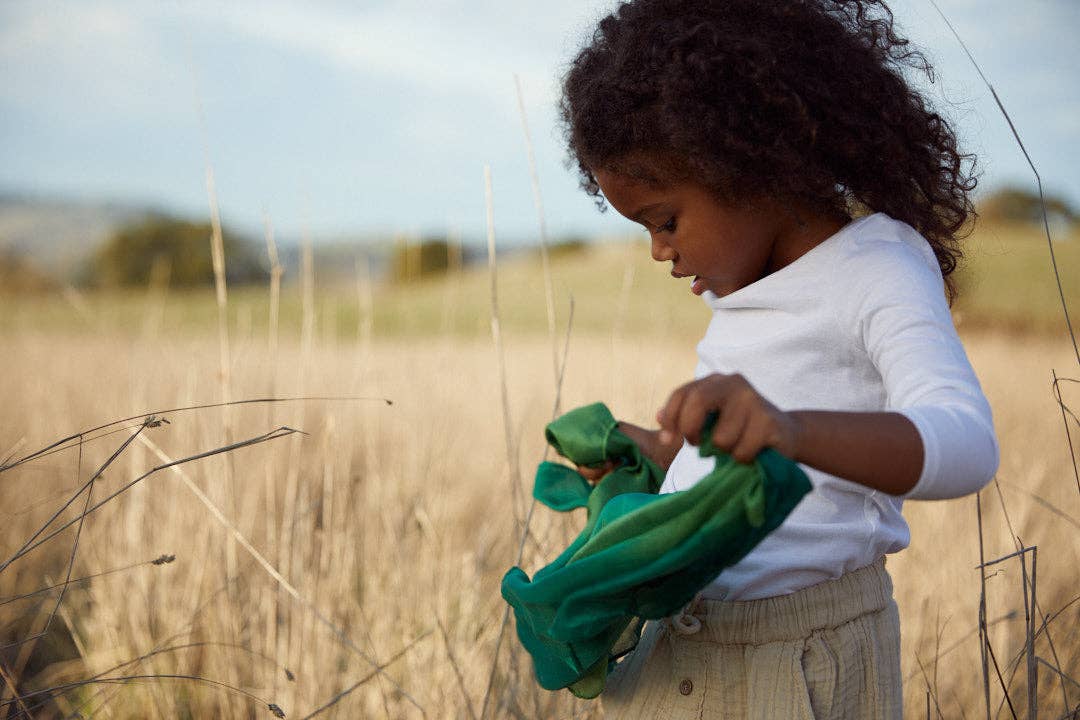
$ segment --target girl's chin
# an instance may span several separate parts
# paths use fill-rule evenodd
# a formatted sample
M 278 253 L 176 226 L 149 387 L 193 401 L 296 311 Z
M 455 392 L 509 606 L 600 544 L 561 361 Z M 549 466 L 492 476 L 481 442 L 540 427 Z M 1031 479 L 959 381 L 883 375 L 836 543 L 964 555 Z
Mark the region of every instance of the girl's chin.
M 691 292 L 698 296 L 702 295 L 708 288 L 706 286 L 706 281 L 698 276 L 695 276 L 691 285 Z

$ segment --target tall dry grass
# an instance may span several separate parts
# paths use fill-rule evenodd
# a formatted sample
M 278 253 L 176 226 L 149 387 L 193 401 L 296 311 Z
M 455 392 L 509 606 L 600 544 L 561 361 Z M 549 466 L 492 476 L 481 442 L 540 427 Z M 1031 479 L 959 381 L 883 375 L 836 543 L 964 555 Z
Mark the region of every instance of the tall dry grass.
M 528 486 L 513 508 L 498 357 L 490 341 L 462 338 L 450 330 L 422 338 L 343 338 L 322 330 L 331 321 L 313 312 L 301 338 L 282 335 L 271 353 L 268 338 L 250 323 L 233 323 L 228 374 L 233 398 L 296 395 L 392 398 L 393 406 L 373 399 L 236 406 L 227 417 L 217 410 L 169 413 L 166 424 L 143 431 L 165 457 L 183 457 L 287 424 L 308 432 L 180 466 L 189 481 L 220 511 L 221 518 L 171 469 L 152 475 L 86 518 L 71 578 L 142 564 L 69 586 L 48 635 L 0 653 L 6 680 L 23 694 L 96 676 L 171 676 L 73 688 L 33 710 L 41 695 L 22 701 L 41 717 L 270 717 L 270 702 L 295 719 L 326 708 L 318 717 L 474 717 L 480 714 L 492 667 L 496 668 L 486 717 L 600 717 L 597 705 L 536 689 L 527 657 L 510 636 L 496 663 L 492 655 L 504 607 L 497 586 L 519 549 L 515 518 L 525 515 Z M 1080 590 L 1080 490 L 1073 478 L 1060 412 L 1050 388 L 1050 368 L 1070 371 L 1068 344 L 1043 337 L 978 332 L 964 339 L 993 407 L 1003 455 L 998 482 L 981 493 L 985 557 L 1014 553 L 1018 542 L 1038 546 L 1038 610 L 1053 618 L 1035 642 L 1035 653 L 1074 679 L 1080 673 Z M 144 410 L 214 401 L 220 393 L 220 351 L 212 333 L 178 335 L 149 320 L 139 331 L 37 332 L 25 328 L 4 338 L 5 373 L 0 374 L 0 452 L 31 450 L 71 431 Z M 982 718 L 983 689 L 977 628 L 980 589 L 975 498 L 907 505 L 913 544 L 889 561 L 902 614 L 905 698 L 910 715 L 923 716 L 929 691 L 934 716 Z M 561 404 L 568 408 L 603 398 L 620 417 L 646 424 L 668 390 L 692 374 L 694 337 L 680 333 L 642 337 L 616 310 L 609 329 L 571 335 Z M 0 474 L 3 556 L 8 557 L 124 439 L 130 430 L 66 450 Z M 555 401 L 548 336 L 506 331 L 503 336 L 511 438 L 526 484 L 543 451 L 542 431 Z M 1024 607 L 1019 563 L 1011 560 L 987 569 L 988 634 L 1013 706 L 1021 716 L 1027 709 Z M 0 601 L 64 579 L 73 534 L 69 530 L 0 573 Z M 555 556 L 580 526 L 581 517 L 561 517 L 539 509 L 522 563 L 530 573 Z M 0 606 L 4 645 L 39 633 L 55 604 L 56 590 Z M 96 500 L 162 462 L 150 445 L 135 441 L 94 487 Z M 1039 712 L 1053 718 L 1080 704 L 1080 688 L 1039 664 Z M 995 716 L 1009 717 L 1009 706 L 991 667 L 991 703 Z M 1066 403 L 1080 408 L 1080 388 L 1065 385 Z M 170 564 L 146 564 L 164 553 L 177 556 Z M 112 668 L 152 652 L 139 663 Z

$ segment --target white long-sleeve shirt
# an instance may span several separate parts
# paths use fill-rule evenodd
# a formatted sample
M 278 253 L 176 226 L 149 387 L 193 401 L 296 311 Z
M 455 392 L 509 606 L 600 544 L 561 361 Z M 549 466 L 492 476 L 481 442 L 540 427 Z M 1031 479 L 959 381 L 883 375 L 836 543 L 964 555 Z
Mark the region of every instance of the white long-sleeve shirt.
M 741 374 L 767 399 L 782 410 L 894 411 L 904 414 L 916 426 L 924 448 L 923 470 L 914 488 L 900 498 L 803 466 L 814 486 L 784 523 L 742 560 L 726 570 L 705 590 L 705 597 L 727 600 L 748 600 L 785 594 L 834 578 L 908 546 L 910 534 L 901 512 L 903 499 L 938 499 L 962 496 L 982 488 L 996 472 L 999 453 L 989 407 L 957 335 L 946 300 L 939 266 L 926 240 L 909 226 L 880 213 L 853 221 L 789 265 L 723 298 L 707 292 L 703 295 L 714 314 L 698 350 L 697 378 L 716 372 Z M 667 473 L 661 492 L 683 491 L 707 473 L 713 463 L 687 444 L 679 451 Z

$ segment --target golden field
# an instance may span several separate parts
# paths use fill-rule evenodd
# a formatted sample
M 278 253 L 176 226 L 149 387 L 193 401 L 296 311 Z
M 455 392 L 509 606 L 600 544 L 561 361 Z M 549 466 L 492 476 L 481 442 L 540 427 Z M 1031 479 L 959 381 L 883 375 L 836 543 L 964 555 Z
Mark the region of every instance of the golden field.
M 486 702 L 486 718 L 599 718 L 599 706 L 537 689 L 510 622 L 496 663 L 494 653 L 504 613 L 498 582 L 515 560 L 534 467 L 544 455 L 542 430 L 557 404 L 555 358 L 565 358 L 562 409 L 603 399 L 619 417 L 646 425 L 670 389 L 692 377 L 695 340 L 707 321 L 704 308 L 636 243 L 591 249 L 553 263 L 557 336 L 549 336 L 540 264 L 525 255 L 499 264 L 502 356 L 490 337 L 490 298 L 486 268 L 399 288 L 326 288 L 304 300 L 297 284 L 284 287 L 278 332 L 270 330 L 268 292 L 249 289 L 230 296 L 224 373 L 213 294 L 170 293 L 162 287 L 109 296 L 1 297 L 0 452 L 17 457 L 85 428 L 148 411 L 241 398 L 318 396 L 330 399 L 163 413 L 169 423 L 143 429 L 91 489 L 94 503 L 169 458 L 183 458 L 287 426 L 304 432 L 155 472 L 85 517 L 71 578 L 127 569 L 69 585 L 53 622 L 38 640 L 56 602 L 58 590 L 0 605 L 4 649 L 0 718 L 24 710 L 41 717 L 272 717 L 271 702 L 289 717 L 479 717 Z M 966 346 L 993 407 L 1003 455 L 997 481 L 980 493 L 986 559 L 1038 545 L 1037 616 L 1053 618 L 1035 640 L 1035 654 L 1074 679 L 1080 671 L 1080 494 L 1050 376 L 1080 377 L 1070 343 L 1045 311 L 1022 332 L 1023 314 L 996 325 L 997 306 L 978 298 L 957 305 Z M 910 717 L 925 716 L 928 689 L 934 717 L 982 717 L 982 674 L 978 641 L 979 543 L 975 497 L 906 505 L 912 546 L 889 560 L 902 616 L 905 699 Z M 0 474 L 3 559 L 9 558 L 137 430 L 136 421 Z M 1015 558 L 987 570 L 987 615 L 993 649 L 1018 717 L 1027 711 L 1023 583 Z M 65 580 L 74 527 L 16 561 L 0 574 L 0 601 Z M 538 506 L 522 564 L 530 574 L 555 556 L 581 525 L 581 516 L 564 518 Z M 1038 663 L 1040 714 L 1053 719 L 1080 705 L 1080 686 Z M 976 252 L 970 270 L 973 296 L 999 299 L 1015 284 L 1045 284 L 1047 277 L 1004 281 Z M 100 681 L 48 695 L 28 694 L 101 675 Z M 1066 404 L 1080 409 L 1080 384 L 1061 385 Z M 990 666 L 992 712 L 1005 700 Z M 86 503 L 84 492 L 57 520 L 73 519 Z M 1075 270 L 1077 245 L 1060 244 Z M 164 553 L 177 556 L 161 566 L 147 563 Z M 11 703 L 13 685 L 26 698 Z

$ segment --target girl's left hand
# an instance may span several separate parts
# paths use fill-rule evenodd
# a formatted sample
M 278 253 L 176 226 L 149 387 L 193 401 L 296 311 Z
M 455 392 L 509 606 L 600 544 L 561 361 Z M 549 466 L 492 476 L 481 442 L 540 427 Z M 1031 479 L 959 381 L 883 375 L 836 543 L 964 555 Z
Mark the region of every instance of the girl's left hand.
M 764 448 L 771 447 L 791 459 L 796 459 L 799 444 L 800 426 L 795 414 L 781 411 L 760 395 L 741 374 L 727 375 L 717 373 L 684 385 L 675 390 L 657 414 L 657 419 L 662 429 L 660 439 L 666 444 L 683 437 L 695 446 L 701 443 L 700 431 L 708 413 L 715 410 L 719 416 L 712 433 L 712 439 L 717 448 L 729 452 L 737 462 L 748 463 Z

